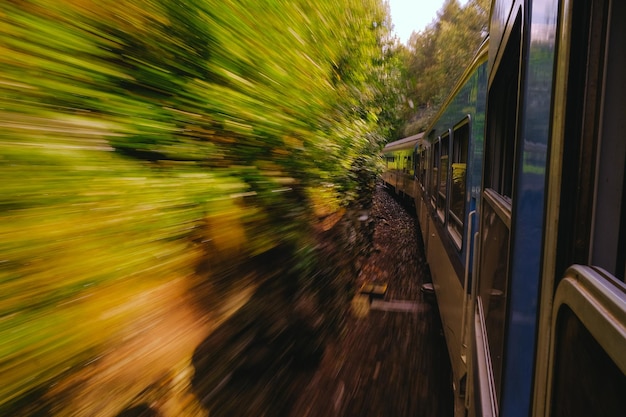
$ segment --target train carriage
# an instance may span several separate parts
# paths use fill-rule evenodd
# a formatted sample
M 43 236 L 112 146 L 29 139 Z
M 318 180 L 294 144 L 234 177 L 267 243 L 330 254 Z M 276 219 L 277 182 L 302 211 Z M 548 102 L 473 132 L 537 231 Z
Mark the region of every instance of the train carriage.
M 623 416 L 626 412 L 626 144 L 626 78 L 622 75 L 626 60 L 626 3 L 616 0 L 493 0 L 488 48 L 485 44 L 414 150 L 414 196 L 453 370 L 456 416 Z
M 423 132 L 386 145 L 383 151 L 383 156 L 385 164 L 385 170 L 382 175 L 382 178 L 388 186 L 392 187 L 396 193 L 404 197 L 415 198 L 416 194 L 416 188 L 414 180 L 416 172 L 416 155 L 415 150 L 419 143 L 423 137 Z
M 478 224 L 475 215 L 478 201 L 482 168 L 482 148 L 484 127 L 488 44 L 486 40 L 477 53 L 472 63 L 465 72 L 451 95 L 425 132 L 388 144 L 383 151 L 386 161 L 396 160 L 404 152 L 412 152 L 413 170 L 402 173 L 404 178 L 411 176 L 412 185 L 398 184 L 398 174 L 390 170 L 383 174 L 383 180 L 401 195 L 409 195 L 414 203 L 420 223 L 423 239 L 443 322 L 445 335 L 452 364 L 454 384 L 461 389 L 465 386 L 467 375 L 466 328 L 465 323 L 469 302 L 472 262 L 473 235 Z
M 478 274 L 475 286 L 472 349 L 474 353 L 473 392 L 470 415 L 541 416 L 624 415 L 626 408 L 626 303 L 624 279 L 626 220 L 624 169 L 626 158 L 626 143 L 621 133 L 626 112 L 625 85 L 620 72 L 626 58 L 626 33 L 620 23 L 626 16 L 624 3 L 616 0 L 572 1 L 495 1 L 492 8 L 490 53 Z
M 422 189 L 421 198 L 416 203 L 421 209 L 427 260 L 430 268 L 452 366 L 455 391 L 460 393 L 465 389 L 467 374 L 467 327 L 465 323 L 470 294 L 472 270 L 473 235 L 478 224 L 475 216 L 479 194 L 482 165 L 482 153 L 485 111 L 486 75 L 488 42 L 485 42 L 446 103 L 426 131 L 428 145 L 426 158 L 422 158 L 419 162 L 428 164 L 428 173 L 425 178 L 418 179 L 418 188 Z

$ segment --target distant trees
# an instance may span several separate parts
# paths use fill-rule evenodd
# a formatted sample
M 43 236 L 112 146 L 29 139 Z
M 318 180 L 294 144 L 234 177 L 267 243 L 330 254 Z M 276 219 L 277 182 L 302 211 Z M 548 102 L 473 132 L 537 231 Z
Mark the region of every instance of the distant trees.
M 446 0 L 437 17 L 425 30 L 412 34 L 405 49 L 400 47 L 406 71 L 404 81 L 405 95 L 402 111 L 404 125 L 398 132 L 397 138 L 407 136 L 422 131 L 450 92 L 457 80 L 463 72 L 487 33 L 489 16 L 490 0 L 470 0 L 462 7 L 458 0 Z

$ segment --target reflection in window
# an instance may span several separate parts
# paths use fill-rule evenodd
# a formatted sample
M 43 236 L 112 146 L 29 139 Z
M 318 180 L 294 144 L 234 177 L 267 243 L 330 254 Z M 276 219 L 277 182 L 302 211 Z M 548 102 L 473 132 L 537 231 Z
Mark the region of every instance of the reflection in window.
M 451 230 L 459 236 L 463 234 L 463 228 L 465 209 L 466 177 L 467 162 L 469 138 L 469 120 L 461 126 L 455 129 L 453 136 L 452 165 L 452 177 L 450 197 L 450 223 Z
M 551 417 L 585 417 L 592 416 L 613 417 L 624 416 L 626 408 L 626 377 L 569 307 L 563 307 L 559 310 L 556 331 L 555 364 L 553 384 L 552 409 Z
M 437 209 L 442 220 L 445 220 L 445 214 L 447 195 L 448 174 L 449 158 L 449 135 L 447 134 L 440 139 L 441 148 L 440 150 L 439 179 L 438 186 Z
M 515 25 L 501 61 L 500 67 L 490 88 L 488 100 L 489 106 L 489 114 L 487 122 L 485 149 L 485 187 L 493 189 L 502 196 L 512 199 L 513 193 L 514 164 L 517 133 L 517 117 L 521 23 L 521 15 L 518 15 Z
M 433 157 L 433 169 L 432 173 L 430 193 L 433 204 L 434 206 L 437 196 L 437 188 L 439 176 L 438 176 L 440 160 L 439 161 L 440 155 L 440 141 L 434 144 Z
M 624 30 L 624 20 L 626 16 L 626 3 L 622 1 L 608 2 L 610 21 L 607 32 L 608 43 L 606 50 L 603 85 L 607 86 L 602 98 L 602 119 L 597 138 L 599 145 L 596 172 L 596 198 L 594 210 L 592 261 L 625 282 L 626 261 L 624 255 L 626 251 L 626 172 L 624 168 L 626 161 L 626 142 L 624 138 L 624 117 L 626 110 L 626 83 L 624 79 L 624 67 L 626 63 L 626 56 L 623 52 L 626 47 L 626 30 Z
M 500 385 L 503 360 L 505 316 L 506 312 L 508 263 L 509 230 L 504 220 L 494 208 L 497 202 L 485 192 L 484 204 L 482 218 L 483 225 L 481 258 L 480 269 L 481 273 L 478 294 L 483 307 L 490 354 L 497 395 L 500 396 Z
M 421 150 L 420 157 L 420 182 L 422 185 L 425 184 L 426 179 L 427 165 L 427 160 L 426 151 L 423 147 Z

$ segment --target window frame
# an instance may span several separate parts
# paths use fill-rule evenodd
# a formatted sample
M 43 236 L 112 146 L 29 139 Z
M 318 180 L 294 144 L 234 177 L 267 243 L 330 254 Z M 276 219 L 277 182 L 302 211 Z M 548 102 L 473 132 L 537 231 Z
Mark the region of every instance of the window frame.
M 439 166 L 440 162 L 439 158 L 440 152 L 440 136 L 433 144 L 433 150 L 431 155 L 432 159 L 432 164 L 429 191 L 431 204 L 435 211 L 437 210 L 437 197 L 438 193 L 439 173 Z
M 622 349 L 626 342 L 626 285 L 607 272 L 599 268 L 577 265 L 567 270 L 564 276 L 560 281 L 556 291 L 552 311 L 551 337 L 548 371 L 548 391 L 546 403 L 548 407 L 546 417 L 554 416 L 553 396 L 555 398 L 555 386 L 558 373 L 556 368 L 557 362 L 556 352 L 561 344 L 559 328 L 560 313 L 566 308 L 573 313 L 622 373 L 626 374 L 626 357 L 623 353 Z
M 469 155 L 469 151 L 471 140 L 471 116 L 468 114 L 455 125 L 452 130 L 452 134 L 450 158 L 450 166 L 452 169 L 452 174 L 450 180 L 450 189 L 448 199 L 448 224 L 447 226 L 448 232 L 459 252 L 463 245 L 463 236 L 466 220 L 468 190 L 467 187 L 467 174 Z M 465 163 L 465 172 L 463 180 L 463 187 L 464 191 L 461 196 L 462 200 L 461 218 L 453 211 L 454 195 L 454 171 L 453 167 L 455 163 Z M 464 136 L 458 133 L 466 128 L 468 133 Z M 465 139 L 465 144 L 459 142 Z M 462 156 L 466 158 L 462 162 Z
M 449 207 L 448 204 L 449 200 L 450 178 L 450 156 L 452 136 L 452 129 L 448 129 L 444 134 L 439 137 L 440 148 L 439 149 L 439 174 L 437 179 L 436 200 L 436 211 L 439 218 L 443 224 L 447 224 L 448 218 L 447 219 Z M 445 162 L 445 178 L 442 178 L 442 174 L 444 173 L 443 166 Z M 443 185 L 444 189 L 440 190 Z

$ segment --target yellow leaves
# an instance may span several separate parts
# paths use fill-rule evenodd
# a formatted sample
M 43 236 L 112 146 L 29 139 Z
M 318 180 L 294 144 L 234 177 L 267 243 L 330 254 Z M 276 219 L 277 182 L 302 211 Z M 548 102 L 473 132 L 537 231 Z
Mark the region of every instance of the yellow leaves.
M 221 255 L 226 257 L 239 255 L 243 249 L 246 242 L 246 236 L 242 221 L 244 211 L 233 198 L 229 198 L 212 202 L 212 208 L 213 212 L 206 217 L 207 227 L 207 237 L 210 241 L 211 247 L 216 249 Z
M 144 30 L 153 25 L 155 21 L 163 24 L 167 24 L 167 19 L 160 8 L 157 1 L 149 0 L 65 0 L 61 2 L 53 0 L 39 0 L 41 4 L 48 8 L 55 9 L 61 15 L 65 14 L 69 10 L 81 16 L 88 16 L 98 21 L 103 21 L 120 28 L 126 28 L 129 30 Z
M 288 148 L 302 150 L 304 149 L 304 142 L 301 140 L 292 136 L 283 136 L 283 141 L 286 147 Z
M 333 214 L 340 213 L 342 209 L 341 204 L 341 196 L 339 191 L 330 183 L 322 184 L 316 187 L 311 187 L 307 189 L 307 195 L 311 200 L 314 214 L 319 218 L 324 218 Z

